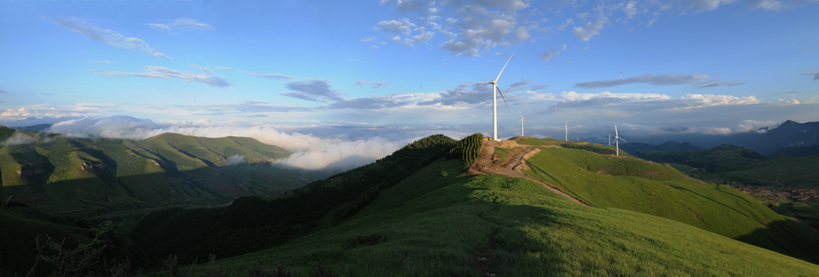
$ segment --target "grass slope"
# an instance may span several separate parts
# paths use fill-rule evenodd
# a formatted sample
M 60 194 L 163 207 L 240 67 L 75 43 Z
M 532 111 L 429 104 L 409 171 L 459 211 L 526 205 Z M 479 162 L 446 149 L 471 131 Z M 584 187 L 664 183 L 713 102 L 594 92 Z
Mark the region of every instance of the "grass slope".
M 604 209 L 582 206 L 552 193 L 535 182 L 499 176 L 458 176 L 462 169 L 460 162 L 438 160 L 384 191 L 370 204 L 338 226 L 313 233 L 281 246 L 222 260 L 221 266 L 236 275 L 246 274 L 252 270 L 274 273 L 279 269 L 300 275 L 331 274 L 353 276 L 506 276 L 581 276 L 644 275 L 730 276 L 739 275 L 770 276 L 813 276 L 819 270 L 819 266 L 734 240 L 676 221 L 620 209 Z
M 139 243 L 139 247 L 157 257 L 163 258 L 169 255 L 179 255 L 179 260 L 206 259 L 210 253 L 224 258 L 282 244 L 308 233 L 333 226 L 343 219 L 355 214 L 378 196 L 381 191 L 397 183 L 432 162 L 445 156 L 456 142 L 448 137 L 437 135 L 416 141 L 375 163 L 339 174 L 325 180 L 315 182 L 285 195 L 272 198 L 245 197 L 235 200 L 230 206 L 213 209 L 175 209 L 150 212 L 129 232 Z
M 779 215 L 751 197 L 724 185 L 708 184 L 687 177 L 667 164 L 658 164 L 631 157 L 611 157 L 588 151 L 558 148 L 542 148 L 540 152 L 528 160 L 527 164 L 532 170 L 524 173 L 557 186 L 562 190 L 599 208 L 614 208 L 630 210 L 675 220 L 709 231 L 812 262 L 819 262 L 819 233 L 793 220 Z

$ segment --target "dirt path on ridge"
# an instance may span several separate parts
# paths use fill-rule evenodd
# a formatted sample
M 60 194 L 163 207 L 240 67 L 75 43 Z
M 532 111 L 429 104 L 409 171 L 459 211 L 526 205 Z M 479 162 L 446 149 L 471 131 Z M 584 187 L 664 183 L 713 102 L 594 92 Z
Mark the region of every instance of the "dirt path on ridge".
M 525 178 L 536 182 L 553 192 L 557 194 L 582 205 L 591 206 L 591 205 L 564 192 L 553 185 L 524 174 L 518 171 L 521 169 L 528 168 L 525 164 L 525 160 L 532 156 L 540 151 L 539 149 L 525 145 L 518 145 L 511 151 L 507 157 L 507 162 L 501 163 L 497 165 L 493 164 L 494 150 L 497 142 L 493 141 L 483 141 L 481 149 L 481 157 L 466 171 L 470 175 L 479 175 L 488 174 L 501 175 L 514 178 Z M 525 151 L 516 150 L 522 147 Z

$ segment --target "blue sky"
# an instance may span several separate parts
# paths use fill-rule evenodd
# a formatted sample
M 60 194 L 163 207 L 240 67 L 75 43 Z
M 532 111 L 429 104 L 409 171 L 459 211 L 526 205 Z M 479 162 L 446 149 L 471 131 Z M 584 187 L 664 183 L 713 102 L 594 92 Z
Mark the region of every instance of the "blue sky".
M 819 1 L 758 0 L 752 1 L 688 0 L 670 1 L 506 1 L 494 0 L 398 1 L 0 1 L 0 124 L 14 126 L 42 122 L 70 124 L 82 119 L 98 120 L 114 116 L 119 123 L 126 119 L 184 126 L 268 126 L 284 132 L 301 132 L 353 140 L 368 136 L 392 136 L 396 130 L 404 130 L 404 139 L 442 132 L 457 136 L 478 132 L 491 133 L 491 86 L 470 84 L 494 79 L 511 53 L 515 54 L 498 82 L 509 104 L 498 108 L 500 137 L 520 134 L 519 112 L 526 116 L 527 135 L 560 137 L 566 121 L 578 136 L 598 136 L 614 124 L 643 135 L 676 132 L 723 134 L 751 131 L 788 120 L 819 121 Z

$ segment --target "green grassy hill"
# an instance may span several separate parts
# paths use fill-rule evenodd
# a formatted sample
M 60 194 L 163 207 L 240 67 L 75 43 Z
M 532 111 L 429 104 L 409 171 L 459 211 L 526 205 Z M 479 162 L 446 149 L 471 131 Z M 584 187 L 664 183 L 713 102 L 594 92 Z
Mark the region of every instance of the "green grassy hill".
M 611 147 L 571 142 L 575 148 L 546 148 L 529 160 L 533 176 L 551 175 L 552 181 L 569 181 L 579 184 L 553 183 L 597 207 L 585 207 L 554 194 L 533 181 L 497 176 L 465 176 L 462 156 L 473 160 L 472 155 L 449 155 L 458 158 L 449 160 L 445 158 L 457 144 L 468 147 L 471 143 L 456 144 L 447 138 L 433 137 L 419 141 L 373 164 L 341 174 L 277 198 L 243 198 L 222 209 L 177 209 L 150 213 L 130 233 L 140 243 L 140 248 L 158 257 L 176 254 L 182 264 L 214 254 L 221 259 L 212 265 L 196 267 L 204 274 L 213 270 L 226 270 L 238 276 L 255 272 L 365 276 L 427 276 L 454 275 L 458 276 L 617 275 L 683 275 L 706 276 L 748 275 L 763 276 L 812 276 L 819 271 L 819 266 L 805 261 L 815 258 L 816 232 L 780 216 L 729 187 L 700 183 L 667 166 L 626 157 L 608 159 L 597 152 L 608 153 Z M 587 178 L 606 182 L 596 186 L 582 182 Z M 761 247 L 773 249 L 794 256 L 790 257 Z M 543 141 L 542 145 L 566 143 Z M 621 197 L 601 197 L 610 194 Z
M 588 151 L 560 148 L 542 148 L 541 152 L 529 159 L 527 164 L 532 170 L 524 173 L 554 185 L 562 190 L 599 208 L 614 208 L 630 210 L 675 220 L 712 232 L 812 262 L 819 262 L 819 233 L 791 219 L 779 215 L 751 197 L 728 186 L 704 183 L 688 177 L 666 164 L 660 164 L 627 156 L 615 157 Z M 744 151 L 731 148 L 713 150 L 735 154 L 732 158 L 742 157 Z M 589 144 L 588 147 L 609 148 L 595 144 Z
M 730 183 L 765 186 L 789 187 L 794 188 L 819 188 L 819 171 L 816 171 L 816 166 L 819 162 L 819 155 L 812 155 L 795 157 L 791 156 L 778 156 L 766 157 L 748 149 L 725 144 L 706 151 L 687 152 L 675 151 L 656 151 L 638 152 L 634 155 L 647 160 L 669 163 L 690 175 L 709 182 Z
M 290 273 L 315 276 L 319 274 L 357 276 L 633 276 L 669 275 L 674 276 L 814 276 L 819 270 L 819 266 L 716 234 L 677 221 L 621 209 L 586 207 L 562 198 L 532 181 L 498 176 L 462 176 L 460 160 L 437 160 L 383 192 L 370 204 L 336 226 L 304 236 L 284 245 L 219 261 L 222 268 L 238 276 L 249 272 Z M 199 266 L 202 273 L 210 269 Z
M 443 157 L 456 141 L 439 135 L 417 141 L 372 164 L 330 177 L 284 195 L 272 198 L 247 197 L 239 198 L 227 207 L 211 209 L 175 209 L 153 212 L 145 216 L 130 232 L 143 250 L 157 257 L 165 257 L 169 255 L 178 255 L 180 260 L 207 259 L 210 253 L 220 257 L 229 257 L 282 244 L 305 234 L 332 226 L 345 218 L 355 214 L 377 197 L 382 190 L 399 182 L 433 161 Z
M 217 138 L 203 138 L 167 133 L 143 140 L 70 138 L 54 134 L 43 134 L 0 127 L 0 139 L 7 142 L 0 146 L 0 196 L 13 194 L 16 201 L 51 212 L 75 216 L 88 217 L 128 210 L 187 205 L 211 205 L 228 203 L 237 197 L 259 195 L 275 195 L 301 187 L 312 181 L 325 177 L 326 173 L 270 166 L 265 163 L 290 156 L 290 151 L 271 145 L 267 145 L 250 138 L 231 137 Z

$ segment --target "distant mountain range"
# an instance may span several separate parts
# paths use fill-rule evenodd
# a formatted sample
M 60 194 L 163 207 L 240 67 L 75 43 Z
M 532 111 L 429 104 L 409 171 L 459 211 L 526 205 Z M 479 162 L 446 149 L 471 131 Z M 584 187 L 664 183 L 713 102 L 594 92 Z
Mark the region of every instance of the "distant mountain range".
M 646 143 L 621 143 L 620 147 L 630 153 L 636 153 L 640 151 L 700 151 L 710 149 L 722 144 L 729 144 L 750 149 L 767 156 L 779 155 L 800 156 L 819 154 L 819 122 L 800 123 L 789 120 L 777 127 L 769 130 L 765 129 L 761 130 L 724 136 L 725 135 L 682 134 L 674 136 L 673 140 L 657 145 Z M 655 141 L 669 136 L 649 138 L 642 138 L 643 141 Z M 678 144 L 674 141 L 685 141 Z
M 204 205 L 225 204 L 240 196 L 266 196 L 286 192 L 329 175 L 321 172 L 310 172 L 298 169 L 270 166 L 270 162 L 288 157 L 292 153 L 276 146 L 261 143 L 251 138 L 234 137 L 204 138 L 167 133 L 143 140 L 92 138 L 75 138 L 0 127 L 0 194 L 0 198 L 11 195 L 15 201 L 56 213 L 85 217 L 126 210 L 183 205 Z

